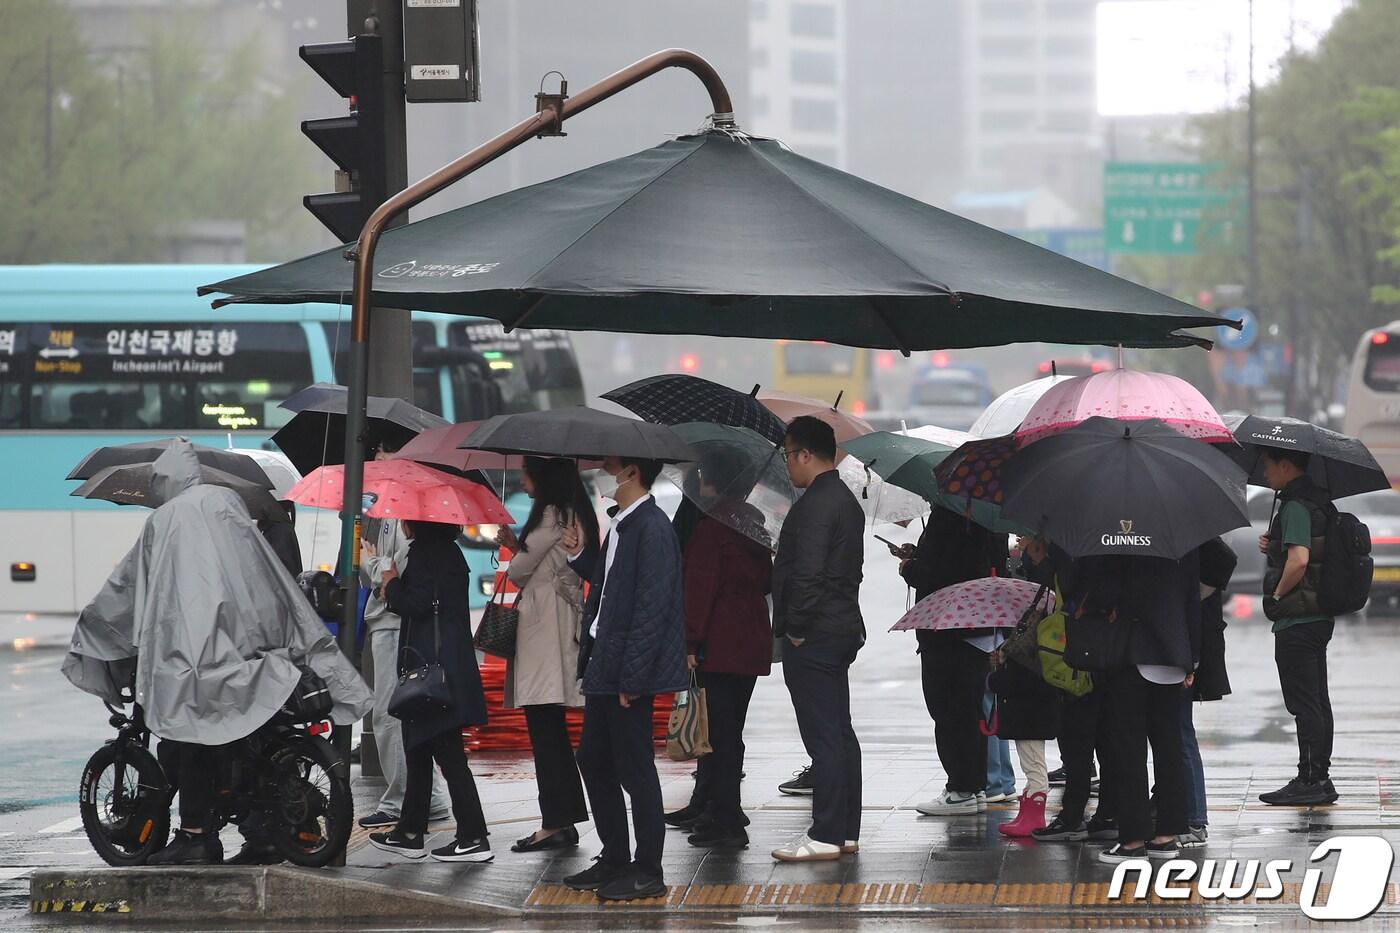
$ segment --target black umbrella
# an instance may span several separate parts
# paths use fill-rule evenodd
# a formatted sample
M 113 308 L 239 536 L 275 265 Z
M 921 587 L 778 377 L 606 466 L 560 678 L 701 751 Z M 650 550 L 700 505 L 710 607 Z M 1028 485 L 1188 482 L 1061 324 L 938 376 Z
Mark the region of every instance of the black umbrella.
M 270 438 L 304 475 L 319 466 L 344 463 L 344 455 L 347 389 L 343 386 L 318 382 L 287 398 L 279 407 L 295 412 L 295 416 Z M 423 431 L 447 425 L 447 420 L 399 399 L 369 396 L 367 400 L 368 433 L 376 441 L 388 441 L 397 449 Z
M 825 340 L 848 345 L 909 350 L 996 345 L 1023 341 L 1177 347 L 1201 340 L 1178 333 L 1181 328 L 1217 326 L 1221 317 L 796 154 L 779 141 L 713 131 L 674 139 L 647 150 L 386 231 L 375 252 L 372 305 L 488 316 L 512 327 Z M 200 288 L 235 302 L 344 302 L 352 292 L 352 266 L 339 248 Z
M 94 449 L 76 465 L 66 478 L 72 480 L 88 480 L 109 467 L 152 463 L 174 444 L 183 440 L 179 437 L 152 441 L 142 441 L 119 445 L 110 445 Z M 246 454 L 194 444 L 193 449 L 201 465 L 214 468 L 266 489 L 274 488 L 274 484 L 258 462 Z
M 76 497 L 108 501 L 121 505 L 139 505 L 154 508 L 163 504 L 152 497 L 153 462 L 111 465 L 95 473 L 70 494 Z M 291 520 L 287 511 L 266 487 L 216 468 L 201 464 L 200 474 L 203 484 L 226 487 L 239 494 L 253 519 L 286 522 Z
M 1016 452 L 1002 468 L 1001 477 L 1006 491 L 1001 513 L 1005 519 L 1039 531 L 1074 557 L 1101 554 L 1179 559 L 1208 540 L 1227 531 L 1250 525 L 1245 505 L 1245 476 L 1243 470 L 1213 446 L 1185 437 L 1157 419 L 1127 422 L 1095 416 L 1064 432 L 1043 439 Z
M 1248 482 L 1253 485 L 1269 486 L 1264 477 L 1263 448 L 1299 451 L 1310 455 L 1308 473 L 1317 484 L 1325 488 L 1333 499 L 1390 488 L 1391 484 L 1384 470 L 1361 441 L 1302 420 L 1285 417 L 1244 416 L 1236 415 L 1223 419 L 1241 446 L 1220 448 L 1248 472 Z
M 611 456 L 647 459 L 670 463 L 692 461 L 695 455 L 689 446 L 668 427 L 582 407 L 495 416 L 484 423 L 461 444 L 462 448 L 492 451 L 500 453 L 577 458 L 598 460 Z
M 750 429 L 775 444 L 781 443 L 785 434 L 785 426 L 782 420 L 757 399 L 757 385 L 751 393 L 745 393 L 702 378 L 685 374 L 663 374 L 646 378 L 612 390 L 600 396 L 633 412 L 645 420 L 660 424 L 671 425 L 693 422 L 706 422 Z

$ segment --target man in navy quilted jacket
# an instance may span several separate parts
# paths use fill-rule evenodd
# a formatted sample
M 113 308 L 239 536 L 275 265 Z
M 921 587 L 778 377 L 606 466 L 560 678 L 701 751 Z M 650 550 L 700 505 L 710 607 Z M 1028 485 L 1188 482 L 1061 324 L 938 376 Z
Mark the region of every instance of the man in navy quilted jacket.
M 661 863 L 665 832 L 663 804 L 654 756 L 652 723 L 655 696 L 688 688 L 681 550 L 669 520 L 649 492 L 662 467 L 657 461 L 609 457 L 604 460 L 605 486 L 601 494 L 615 501 L 608 533 L 599 551 L 586 552 L 576 526 L 566 529 L 561 541 L 574 571 L 591 585 L 581 624 L 579 669 L 585 701 L 584 725 L 577 756 L 603 849 L 598 863 L 564 881 L 575 890 L 594 890 L 603 900 L 630 900 L 666 894 Z M 636 838 L 635 860 L 630 850 L 624 792 L 630 797 Z

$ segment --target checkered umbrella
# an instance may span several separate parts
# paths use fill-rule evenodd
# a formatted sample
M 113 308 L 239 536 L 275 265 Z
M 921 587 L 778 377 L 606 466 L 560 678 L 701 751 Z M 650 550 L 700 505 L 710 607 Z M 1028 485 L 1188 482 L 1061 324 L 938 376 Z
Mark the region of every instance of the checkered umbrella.
M 695 422 L 706 422 L 750 429 L 776 444 L 781 443 L 785 432 L 785 423 L 757 398 L 757 389 L 747 394 L 699 377 L 683 374 L 663 374 L 643 379 L 615 389 L 601 396 L 631 411 L 646 421 L 667 425 Z

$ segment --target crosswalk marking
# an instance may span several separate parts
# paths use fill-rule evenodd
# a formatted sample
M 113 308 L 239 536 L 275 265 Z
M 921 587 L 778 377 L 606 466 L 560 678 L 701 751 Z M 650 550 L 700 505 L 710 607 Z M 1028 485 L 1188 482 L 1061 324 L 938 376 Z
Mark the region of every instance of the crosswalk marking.
M 64 834 L 74 832 L 82 828 L 82 816 L 77 816 L 38 830 L 38 834 Z

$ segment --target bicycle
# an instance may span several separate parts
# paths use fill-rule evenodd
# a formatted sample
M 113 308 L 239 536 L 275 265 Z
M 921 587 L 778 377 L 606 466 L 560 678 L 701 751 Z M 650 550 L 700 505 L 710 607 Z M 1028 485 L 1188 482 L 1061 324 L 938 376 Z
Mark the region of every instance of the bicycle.
M 224 748 L 218 758 L 214 827 L 241 823 L 260 815 L 260 829 L 283 858 L 297 866 L 324 867 L 345 849 L 352 829 L 353 803 L 347 768 L 331 744 L 319 736 L 330 731 L 329 722 L 300 723 L 285 709 L 251 735 Z M 80 812 L 85 833 L 99 856 L 112 866 L 139 866 L 168 843 L 171 804 L 176 791 L 150 746 L 151 731 L 146 727 L 141 707 L 133 702 L 131 715 L 104 701 L 118 735 L 93 754 L 85 766 L 80 785 Z

